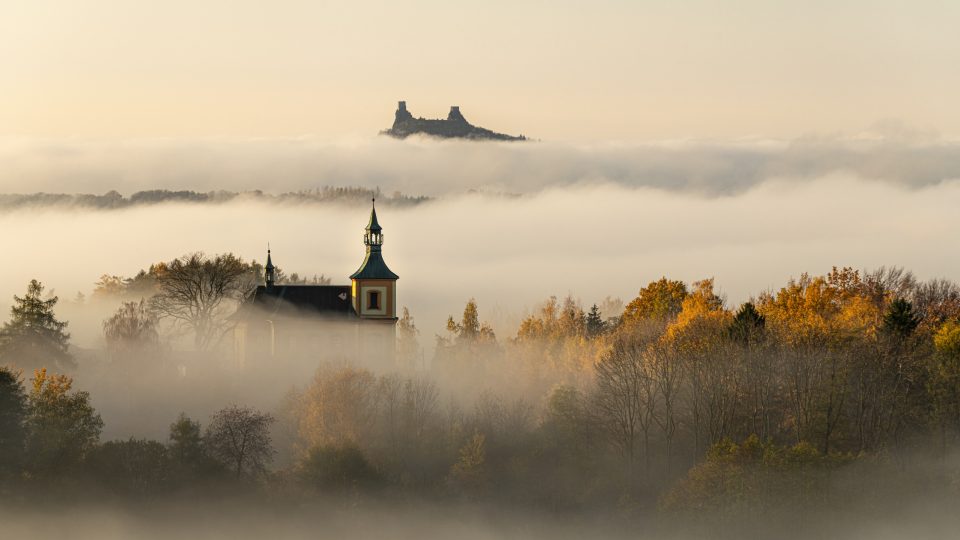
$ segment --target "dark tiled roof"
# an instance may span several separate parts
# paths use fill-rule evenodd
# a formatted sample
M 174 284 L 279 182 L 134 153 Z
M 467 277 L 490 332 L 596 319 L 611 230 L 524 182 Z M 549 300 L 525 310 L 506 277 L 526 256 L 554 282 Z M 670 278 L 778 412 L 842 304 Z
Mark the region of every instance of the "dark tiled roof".
M 299 315 L 325 315 L 343 317 L 351 317 L 355 315 L 351 299 L 351 287 L 336 285 L 275 285 L 271 287 L 258 286 L 241 307 L 241 311 L 247 311 L 251 308 L 258 308 L 270 314 Z
M 365 258 L 361 266 L 354 274 L 349 277 L 352 279 L 390 279 L 395 280 L 400 278 L 389 269 L 384 261 L 378 246 L 372 246 L 377 249 L 369 249 Z

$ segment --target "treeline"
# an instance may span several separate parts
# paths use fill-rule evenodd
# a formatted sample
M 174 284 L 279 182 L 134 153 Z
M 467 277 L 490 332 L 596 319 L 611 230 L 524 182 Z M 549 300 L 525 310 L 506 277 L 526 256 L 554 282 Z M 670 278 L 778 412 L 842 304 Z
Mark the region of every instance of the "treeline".
M 406 310 L 398 326 L 399 372 L 379 375 L 357 367 L 324 364 L 306 384 L 296 386 L 269 414 L 243 410 L 257 420 L 258 459 L 251 463 L 214 445 L 217 417 L 195 439 L 195 454 L 220 472 L 217 482 L 240 482 L 268 497 L 334 496 L 334 500 L 422 497 L 482 502 L 553 511 L 613 511 L 633 515 L 749 521 L 763 514 L 789 530 L 814 513 L 859 508 L 882 513 L 908 497 L 956 498 L 957 457 L 960 452 L 960 287 L 944 279 L 921 282 L 899 268 L 862 272 L 843 267 L 821 276 L 804 275 L 735 307 L 728 305 L 709 279 L 689 284 L 664 278 L 646 285 L 625 307 L 610 299 L 587 309 L 573 298 L 548 300 L 507 338 L 497 337 L 472 299 L 458 318 L 450 317 L 428 366 L 414 371 L 421 349 L 414 319 Z M 144 492 L 166 493 L 172 483 L 142 479 L 169 478 L 175 439 L 171 440 L 69 443 L 84 452 L 72 462 L 90 481 L 105 482 L 100 475 L 132 475 L 134 485 L 156 485 Z M 26 433 L 22 438 L 4 438 L 5 452 L 21 452 L 27 463 L 6 476 L 11 485 L 30 484 L 42 476 L 28 460 L 45 454 L 30 440 L 57 441 L 58 437 L 39 436 L 39 399 L 49 375 L 37 371 L 29 393 L 21 377 L 8 370 L 0 401 L 23 403 L 21 416 L 4 415 L 5 433 Z M 28 312 L 51 312 L 38 291 L 27 305 L 19 301 L 0 336 L 0 359 L 17 365 L 12 326 Z M 94 431 L 94 411 L 57 417 L 64 432 Z M 141 465 L 96 472 L 101 453 Z M 56 379 L 64 397 L 80 402 L 64 380 Z
M 87 497 L 147 500 L 174 493 L 206 492 L 211 494 L 262 474 L 274 454 L 269 433 L 272 416 L 248 408 L 229 406 L 214 414 L 205 430 L 195 421 L 182 414 L 170 425 L 169 439 L 163 442 L 141 439 L 100 442 L 103 421 L 92 405 L 88 392 L 73 390 L 73 379 L 65 375 L 49 374 L 44 368 L 34 372 L 27 391 L 20 374 L 7 367 L 0 368 L 0 496 L 20 500 Z
M 326 187 L 275 194 L 267 193 L 260 190 L 236 192 L 222 190 L 205 192 L 185 190 L 153 190 L 139 191 L 127 196 L 113 190 L 103 194 L 67 194 L 45 193 L 21 194 L 0 194 L 0 209 L 38 208 L 56 206 L 109 210 L 168 203 L 219 204 L 235 201 L 255 201 L 275 203 L 298 203 L 303 204 L 326 203 L 366 203 L 373 197 L 387 205 L 414 205 L 430 200 L 425 196 L 409 196 L 396 191 L 389 195 L 381 193 L 379 189 L 369 189 L 353 187 Z

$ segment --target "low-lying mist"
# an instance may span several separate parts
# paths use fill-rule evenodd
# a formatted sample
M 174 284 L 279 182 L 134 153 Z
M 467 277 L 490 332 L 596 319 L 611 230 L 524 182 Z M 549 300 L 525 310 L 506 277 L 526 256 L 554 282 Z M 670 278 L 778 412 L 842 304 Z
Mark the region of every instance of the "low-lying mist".
M 221 204 L 162 203 L 107 211 L 49 206 L 0 213 L 5 261 L 0 288 L 0 313 L 8 313 L 12 295 L 23 296 L 28 280 L 36 278 L 61 297 L 55 315 L 68 321 L 78 367 L 70 373 L 104 422 L 98 445 L 63 482 L 52 472 L 29 493 L 0 493 L 13 503 L 0 511 L 4 530 L 18 537 L 143 538 L 373 537 L 542 538 L 627 538 L 754 537 L 949 538 L 955 529 L 956 470 L 952 446 L 933 456 L 934 431 L 906 441 L 891 453 L 820 452 L 802 444 L 819 440 L 813 427 L 801 442 L 792 438 L 793 412 L 783 394 L 777 430 L 792 434 L 760 453 L 749 454 L 758 439 L 716 440 L 708 451 L 697 437 L 705 430 L 681 414 L 678 442 L 654 442 L 643 456 L 666 455 L 665 467 L 649 463 L 634 491 L 616 489 L 627 470 L 595 407 L 607 388 L 595 385 L 596 362 L 618 346 L 615 337 L 510 343 L 525 317 L 551 296 L 573 296 L 585 308 L 611 297 L 629 301 L 647 284 L 663 276 L 689 283 L 712 276 L 729 309 L 804 272 L 823 274 L 833 266 L 910 268 L 920 280 L 960 277 L 960 254 L 953 248 L 960 221 L 960 181 L 883 182 L 847 171 L 806 178 L 772 178 L 720 194 L 608 181 L 556 186 L 515 195 L 453 192 L 415 205 L 378 205 L 386 262 L 399 276 L 398 305 L 409 308 L 420 330 L 421 362 L 401 375 L 318 368 L 317 350 L 307 347 L 299 360 L 261 358 L 247 366 L 229 365 L 229 350 L 198 352 L 165 339 L 160 350 L 114 359 L 104 345 L 102 321 L 116 310 L 121 298 L 90 294 L 101 275 L 133 276 L 142 268 L 192 252 L 229 253 L 263 262 L 268 241 L 277 266 L 306 278 L 322 275 L 342 285 L 363 260 L 362 231 L 369 209 L 352 204 L 297 204 L 239 199 Z M 157 464 L 146 461 L 154 450 L 174 463 L 173 424 L 182 411 L 209 430 L 216 412 L 234 404 L 276 415 L 271 432 L 276 454 L 264 483 L 236 483 L 221 476 L 211 488 L 203 476 L 150 479 Z M 893 353 L 867 349 L 878 333 L 856 326 L 863 341 L 843 342 L 849 357 L 818 349 L 807 356 L 774 355 L 755 385 L 759 395 L 791 388 L 789 367 L 799 365 L 822 374 L 822 358 L 850 360 L 847 391 L 889 381 L 870 370 Z M 312 477 L 327 466 L 310 451 L 350 452 L 336 443 L 365 440 L 368 459 L 394 474 L 386 485 L 365 485 L 367 462 L 334 461 L 355 483 L 343 489 L 338 478 Z M 475 342 L 446 332 L 446 317 L 460 315 L 470 297 L 479 305 L 479 322 L 490 322 L 499 342 Z M 717 374 L 718 410 L 741 402 L 721 395 L 742 380 L 736 352 L 720 348 L 702 366 L 730 365 L 731 375 Z M 918 369 L 947 350 L 927 329 L 912 365 Z M 109 492 L 114 454 L 123 457 L 122 488 L 100 501 L 88 485 Z M 414 410 L 428 402 L 429 422 L 394 413 L 394 406 Z M 740 490 L 728 489 L 745 503 L 724 499 L 728 480 L 742 474 Z M 688 380 L 680 399 L 699 415 L 700 411 Z M 645 351 L 644 362 L 662 358 L 657 340 Z M 64 497 L 39 510 L 33 503 L 51 494 Z M 140 498 L 128 505 L 116 494 L 141 490 Z M 844 421 L 859 418 L 851 393 Z M 656 419 L 664 418 L 665 399 L 655 398 Z M 310 482 L 324 486 L 336 495 L 313 494 Z M 699 348 L 676 348 L 691 363 Z M 732 312 L 705 314 L 705 321 L 733 317 Z M 447 343 L 433 351 L 435 335 L 451 337 Z M 834 389 L 821 377 L 817 391 Z M 837 320 L 856 323 L 846 310 Z M 726 331 L 710 339 L 726 344 Z M 353 433 L 354 423 L 374 431 Z M 805 505 L 794 512 L 793 497 Z M 924 404 L 909 411 L 924 415 Z
M 580 184 L 610 183 L 628 187 L 649 187 L 714 196 L 741 193 L 770 179 L 810 180 L 839 172 L 917 189 L 960 177 L 960 143 L 888 121 L 856 135 L 814 135 L 791 140 L 748 139 L 738 140 L 686 140 L 643 142 L 570 142 L 482 143 L 452 140 L 411 139 L 399 141 L 384 136 L 331 141 L 310 136 L 284 138 L 130 139 L 0 139 L 0 191 L 11 193 L 37 192 L 100 193 L 116 190 L 126 194 L 142 190 L 159 189 L 208 191 L 224 189 L 233 190 L 297 191 L 326 185 L 380 187 L 386 194 L 396 191 L 416 195 L 439 196 L 471 190 L 524 193 Z
M 468 298 L 476 298 L 483 316 L 498 332 L 512 330 L 525 312 L 552 295 L 579 297 L 587 306 L 611 296 L 629 300 L 645 284 L 664 275 L 687 282 L 712 276 L 731 302 L 740 302 L 801 272 L 823 273 L 835 265 L 869 269 L 884 265 L 909 267 L 920 278 L 960 278 L 960 254 L 953 247 L 960 222 L 960 182 L 946 182 L 918 189 L 834 174 L 806 182 L 769 181 L 737 195 L 710 198 L 679 192 L 605 184 L 551 189 L 518 198 L 477 194 L 454 196 L 406 208 L 388 207 L 379 211 L 386 238 L 384 252 L 387 263 L 399 275 L 398 304 L 409 308 L 426 340 L 443 330 L 446 316 L 459 313 Z M 336 284 L 346 284 L 363 259 L 362 232 L 369 210 L 353 206 L 234 203 L 215 205 L 168 204 L 112 211 L 21 210 L 0 214 L 5 261 L 0 288 L 0 312 L 7 313 L 13 294 L 22 294 L 29 279 L 37 278 L 64 300 L 57 310 L 70 321 L 75 345 L 94 347 L 101 334 L 100 322 L 115 306 L 98 316 L 72 317 L 70 302 L 78 292 L 88 296 L 102 274 L 130 276 L 156 262 L 167 261 L 189 252 L 231 253 L 263 262 L 269 242 L 276 265 L 302 276 L 325 275 Z

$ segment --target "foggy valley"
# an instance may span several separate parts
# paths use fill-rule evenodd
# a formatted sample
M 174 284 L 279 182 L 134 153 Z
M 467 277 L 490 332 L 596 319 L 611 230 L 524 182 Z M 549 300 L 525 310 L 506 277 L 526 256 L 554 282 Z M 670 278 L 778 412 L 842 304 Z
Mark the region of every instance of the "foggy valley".
M 229 298 L 217 312 L 227 333 L 199 348 L 191 330 L 151 311 L 165 275 L 151 267 L 197 252 L 236 255 L 246 270 L 243 292 L 263 281 L 266 243 L 286 283 L 345 283 L 362 258 L 367 212 L 362 190 L 350 200 L 321 202 L 235 198 L 220 202 L 172 202 L 107 209 L 51 204 L 11 208 L 0 215 L 3 229 L 30 232 L 5 238 L 5 252 L 13 255 L 1 288 L 7 312 L 32 278 L 47 286 L 36 298 L 60 297 L 51 312 L 70 334 L 65 365 L 5 355 L 29 390 L 36 366 L 72 377 L 72 392 L 87 392 L 99 442 L 56 459 L 56 478 L 28 456 L 24 475 L 6 488 L 16 511 L 4 517 L 10 530 L 82 537 L 261 537 L 268 529 L 286 537 L 584 537 L 727 537 L 802 534 L 855 537 L 949 537 L 954 523 L 943 499 L 957 470 L 952 427 L 931 384 L 948 374 L 924 366 L 949 361 L 960 294 L 953 281 L 960 257 L 951 249 L 960 185 L 955 180 L 917 187 L 838 173 L 806 180 L 770 179 L 728 195 L 597 182 L 504 196 L 493 192 L 448 193 L 413 204 L 381 195 L 377 211 L 385 232 L 384 257 L 397 272 L 398 343 L 395 361 L 349 353 L 338 322 L 304 319 L 301 326 L 312 338 L 236 361 L 232 314 L 247 293 Z M 171 429 L 193 425 L 195 454 L 213 439 L 208 426 L 224 409 L 265 415 L 269 449 L 262 464 L 223 472 L 215 460 L 184 464 L 182 442 Z M 889 311 L 898 299 L 908 299 L 908 345 L 893 345 Z M 47 495 L 59 514 L 36 529 L 31 500 Z M 890 355 L 915 361 L 908 374 L 868 365 Z M 739 323 L 762 333 L 764 317 L 769 337 L 726 338 Z M 760 326 L 743 318 L 746 301 L 758 305 Z M 127 329 L 111 339 L 106 323 L 112 317 Z M 725 477 L 752 484 L 732 493 Z M 100 464 L 106 458 L 120 467 L 106 477 Z M 849 503 L 849 490 L 871 494 L 856 504 Z M 844 374 L 840 387 L 824 377 L 838 369 Z M 799 395 L 793 385 L 802 380 L 811 393 Z M 836 440 L 823 447 L 824 424 Z M 736 518 L 762 509 L 766 517 Z
M 538 540 L 955 539 L 960 523 L 960 79 L 960 2 L 911 2 L 622 2 L 248 1 L 36 0 L 4 3 L 0 26 L 0 540 L 509 539 Z

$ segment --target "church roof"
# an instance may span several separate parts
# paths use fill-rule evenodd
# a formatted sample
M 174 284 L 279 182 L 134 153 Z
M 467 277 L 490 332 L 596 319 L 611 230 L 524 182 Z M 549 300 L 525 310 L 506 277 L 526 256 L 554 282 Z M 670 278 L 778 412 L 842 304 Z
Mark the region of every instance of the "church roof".
M 329 315 L 341 317 L 355 316 L 355 312 L 352 303 L 350 286 L 330 285 L 276 285 L 272 286 L 257 286 L 240 309 L 258 308 L 272 314 L 289 315 Z
M 388 268 L 379 249 L 368 249 L 366 256 L 361 266 L 355 273 L 350 276 L 351 279 L 386 279 L 395 280 L 400 278 Z

